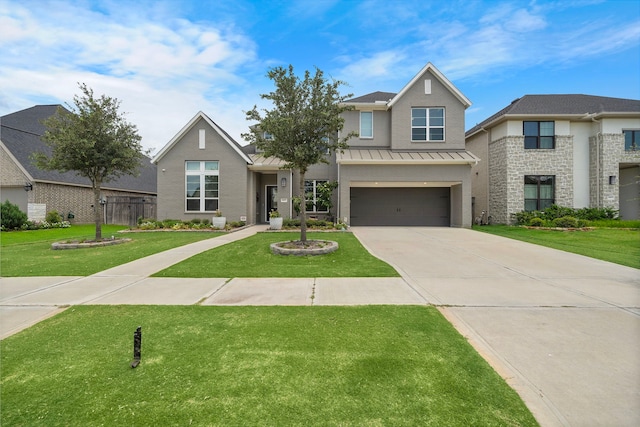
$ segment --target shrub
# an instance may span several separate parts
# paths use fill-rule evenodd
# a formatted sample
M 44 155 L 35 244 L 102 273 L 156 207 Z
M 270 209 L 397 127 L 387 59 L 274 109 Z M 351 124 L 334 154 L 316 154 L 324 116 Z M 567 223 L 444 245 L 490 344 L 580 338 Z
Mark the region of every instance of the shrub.
M 28 219 L 27 214 L 21 211 L 18 206 L 6 200 L 0 207 L 1 226 L 3 230 L 8 230 L 21 229 L 24 224 L 27 223 Z
M 553 219 L 552 223 L 555 227 L 566 228 L 577 228 L 578 226 L 578 221 L 576 218 L 569 216 L 566 216 L 562 217 Z
M 536 227 L 540 227 L 544 226 L 545 222 L 544 220 L 538 217 L 533 217 L 529 222 L 529 226 Z
M 172 228 L 177 224 L 181 223 L 181 221 L 179 220 L 171 219 L 167 219 L 163 221 L 162 222 L 162 228 Z
M 192 224 L 197 225 L 201 224 L 202 220 L 199 218 L 194 218 L 190 221 L 191 223 Z
M 575 209 L 572 208 L 562 207 L 554 204 L 544 209 L 543 214 L 543 219 L 549 220 L 553 220 L 559 218 L 571 216 L 575 216 Z
M 53 211 L 50 211 L 46 214 L 45 221 L 49 223 L 58 223 L 62 222 L 63 218 L 62 217 L 56 210 L 51 210 Z

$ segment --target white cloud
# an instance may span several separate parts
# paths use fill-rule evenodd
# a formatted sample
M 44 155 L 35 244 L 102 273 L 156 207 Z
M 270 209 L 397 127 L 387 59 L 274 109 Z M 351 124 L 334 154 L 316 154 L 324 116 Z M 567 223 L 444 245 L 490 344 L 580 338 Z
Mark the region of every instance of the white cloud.
M 244 128 L 242 109 L 249 109 L 254 102 L 233 93 L 247 84 L 236 70 L 255 59 L 255 45 L 250 39 L 226 24 L 216 26 L 194 23 L 169 16 L 157 17 L 158 21 L 145 20 L 140 12 L 135 10 L 114 15 L 86 9 L 75 4 L 59 3 L 45 7 L 32 8 L 13 3 L 8 7 L 0 7 L 0 49 L 3 53 L 0 63 L 0 115 L 41 103 L 70 103 L 79 90 L 77 83 L 86 83 L 97 94 L 106 94 L 122 100 L 122 110 L 130 113 L 128 118 L 138 126 L 145 148 L 159 149 L 200 109 L 214 118 L 234 118 L 232 125 L 220 124 L 237 138 Z M 235 106 L 229 103 L 234 99 L 248 104 Z

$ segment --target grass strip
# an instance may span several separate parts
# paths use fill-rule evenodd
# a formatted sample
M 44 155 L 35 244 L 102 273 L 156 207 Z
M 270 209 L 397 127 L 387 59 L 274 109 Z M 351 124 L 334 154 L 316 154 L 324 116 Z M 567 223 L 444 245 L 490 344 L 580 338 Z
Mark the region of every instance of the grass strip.
M 271 254 L 269 245 L 276 242 L 300 239 L 297 232 L 265 232 L 218 247 L 194 256 L 180 263 L 154 274 L 155 277 L 184 277 L 195 278 L 218 277 L 332 277 L 398 277 L 399 275 L 389 264 L 371 255 L 362 245 L 352 233 L 332 233 L 312 232 L 308 233 L 308 240 L 322 239 L 337 241 L 340 247 L 336 252 L 320 256 L 287 256 Z
M 150 255 L 200 240 L 216 237 L 218 233 L 208 232 L 160 232 L 126 233 L 124 237 L 131 238 L 132 242 L 112 246 L 67 250 L 51 250 L 51 244 L 58 241 L 90 239 L 95 238 L 95 227 L 91 224 L 62 229 L 1 232 L 0 277 L 52 276 L 85 276 Z M 103 236 L 121 236 L 117 232 L 128 227 L 109 225 L 103 225 Z
M 528 228 L 502 225 L 493 225 L 489 226 L 473 226 L 475 230 L 557 249 L 631 267 L 640 269 L 640 230 L 634 229 L 598 228 L 586 230 L 564 231 L 545 229 Z
M 433 307 L 413 306 L 307 307 L 77 306 L 1 342 L 1 418 L 4 425 L 28 426 L 141 425 L 271 426 L 278 425 L 376 426 L 381 425 L 408 426 L 531 426 L 538 425 L 519 397 Z M 142 363 L 131 370 L 133 331 L 142 325 Z

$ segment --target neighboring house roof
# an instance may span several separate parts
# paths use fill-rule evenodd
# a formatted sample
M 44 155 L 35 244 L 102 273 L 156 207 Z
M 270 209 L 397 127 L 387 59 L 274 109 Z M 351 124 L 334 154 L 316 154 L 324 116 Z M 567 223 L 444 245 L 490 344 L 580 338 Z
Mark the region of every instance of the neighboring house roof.
M 415 164 L 476 164 L 480 159 L 468 151 L 462 150 L 439 151 L 435 150 L 431 151 L 409 151 L 401 152 L 382 149 L 348 149 L 341 152 L 336 152 L 337 163 L 342 164 Z
M 542 117 L 546 116 L 567 117 L 573 116 L 578 119 L 589 120 L 608 115 L 635 115 L 640 114 L 640 100 L 607 97 L 577 94 L 544 94 L 540 95 L 526 95 L 515 100 L 509 105 L 467 131 L 466 138 L 487 127 L 492 126 L 510 118 L 531 116 Z
M 36 152 L 42 152 L 48 155 L 52 152 L 51 148 L 44 143 L 41 138 L 47 128 L 41 122 L 54 114 L 60 105 L 38 105 L 33 107 L 0 117 L 0 140 L 16 163 L 32 181 L 83 186 L 92 186 L 89 179 L 79 176 L 73 170 L 64 173 L 40 169 L 31 161 L 30 156 Z M 156 166 L 149 163 L 149 159 L 145 156 L 141 162 L 138 178 L 127 174 L 112 181 L 106 182 L 102 185 L 102 189 L 109 189 L 124 190 L 134 192 L 157 193 L 157 181 Z
M 239 144 L 225 131 L 220 127 L 203 112 L 199 111 L 154 157 L 151 161 L 152 163 L 157 164 L 173 147 L 195 124 L 201 118 L 207 122 L 215 131 L 219 133 L 222 137 L 249 165 L 252 161 L 247 154 L 243 151 L 243 147 Z

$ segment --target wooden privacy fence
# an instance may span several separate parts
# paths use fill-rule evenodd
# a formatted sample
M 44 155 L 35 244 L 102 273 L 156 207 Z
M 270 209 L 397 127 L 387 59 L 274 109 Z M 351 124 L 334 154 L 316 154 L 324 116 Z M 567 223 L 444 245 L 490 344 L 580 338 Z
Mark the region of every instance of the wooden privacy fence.
M 109 196 L 105 208 L 105 223 L 110 224 L 127 225 L 131 227 L 136 227 L 138 218 L 156 218 L 157 211 L 156 208 L 156 197 L 138 197 L 116 196 Z

